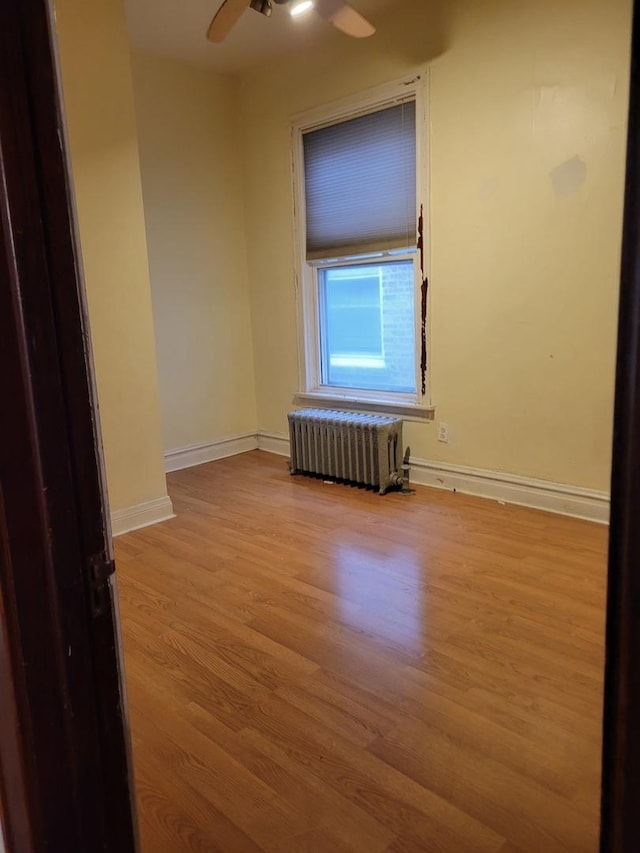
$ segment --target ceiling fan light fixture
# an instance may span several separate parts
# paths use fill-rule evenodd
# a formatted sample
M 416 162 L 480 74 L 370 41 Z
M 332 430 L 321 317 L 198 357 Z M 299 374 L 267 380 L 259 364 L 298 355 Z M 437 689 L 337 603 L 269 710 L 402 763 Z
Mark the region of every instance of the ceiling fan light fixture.
M 290 15 L 293 17 L 299 17 L 307 13 L 312 10 L 314 4 L 313 0 L 296 0 L 298 1 L 293 3 L 290 9 Z
M 331 23 L 334 27 L 346 35 L 361 38 L 375 34 L 375 27 L 354 9 L 348 0 L 223 0 L 212 20 L 207 33 L 208 40 L 214 43 L 223 42 L 242 15 L 248 8 L 259 12 L 266 16 L 272 15 L 272 3 L 279 5 L 289 5 L 291 16 L 298 18 L 315 9 L 320 16 Z

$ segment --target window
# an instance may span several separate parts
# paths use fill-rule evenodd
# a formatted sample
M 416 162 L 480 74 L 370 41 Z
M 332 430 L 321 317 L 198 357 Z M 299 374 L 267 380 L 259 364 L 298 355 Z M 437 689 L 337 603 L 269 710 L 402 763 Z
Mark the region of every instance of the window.
M 425 408 L 421 394 L 417 346 L 420 269 L 416 248 L 420 151 L 424 146 L 417 116 L 424 115 L 417 81 L 388 88 L 381 96 L 334 113 L 325 112 L 304 118 L 295 127 L 296 153 L 294 171 L 297 182 L 297 219 L 301 291 L 301 362 L 304 368 L 301 402 L 311 396 L 341 405 L 362 403 L 361 408 Z

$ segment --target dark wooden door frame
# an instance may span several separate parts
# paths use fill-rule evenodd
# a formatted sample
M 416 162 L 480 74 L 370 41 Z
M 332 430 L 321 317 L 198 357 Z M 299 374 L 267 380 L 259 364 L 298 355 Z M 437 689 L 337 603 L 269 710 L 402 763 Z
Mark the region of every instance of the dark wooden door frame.
M 92 612 L 92 591 L 88 571 L 91 560 L 104 563 L 108 557 L 83 312 L 74 245 L 71 210 L 46 0 L 0 0 L 0 698 L 0 808 L 11 851 L 133 851 L 134 840 L 125 734 L 118 676 L 113 604 L 109 587 L 98 612 Z M 634 19 L 614 442 L 604 721 L 601 850 L 605 853 L 640 852 L 640 22 Z
M 0 611 L 3 626 L 0 635 L 0 802 L 10 851 L 132 851 L 135 843 L 111 586 L 93 582 L 91 572 L 109 567 L 97 434 L 91 391 L 82 297 L 77 268 L 61 121 L 47 0 L 1 0 L 0 7 Z
M 611 500 L 603 744 L 601 851 L 640 852 L 640 14 L 636 2 L 633 23 L 626 182 L 621 274 Z

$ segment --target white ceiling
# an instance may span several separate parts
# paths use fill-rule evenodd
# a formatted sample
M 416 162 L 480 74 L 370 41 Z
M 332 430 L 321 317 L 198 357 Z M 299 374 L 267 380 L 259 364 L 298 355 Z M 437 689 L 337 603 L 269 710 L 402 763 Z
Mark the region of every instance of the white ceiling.
M 273 15 L 268 18 L 248 8 L 223 45 L 206 41 L 206 32 L 210 21 L 220 5 L 222 0 L 125 0 L 130 39 L 134 48 L 203 65 L 222 73 L 240 73 L 270 58 L 307 49 L 334 39 L 347 39 L 314 12 L 293 20 L 286 7 L 273 4 Z M 393 5 L 396 0 L 351 0 L 353 6 L 375 25 L 380 11 Z

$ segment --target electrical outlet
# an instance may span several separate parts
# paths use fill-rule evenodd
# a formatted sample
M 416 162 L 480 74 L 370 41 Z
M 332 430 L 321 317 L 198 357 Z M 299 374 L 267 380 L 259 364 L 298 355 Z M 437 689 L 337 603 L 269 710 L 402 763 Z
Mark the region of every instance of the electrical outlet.
M 448 443 L 448 424 L 442 422 L 438 424 L 438 441 L 444 443 Z

